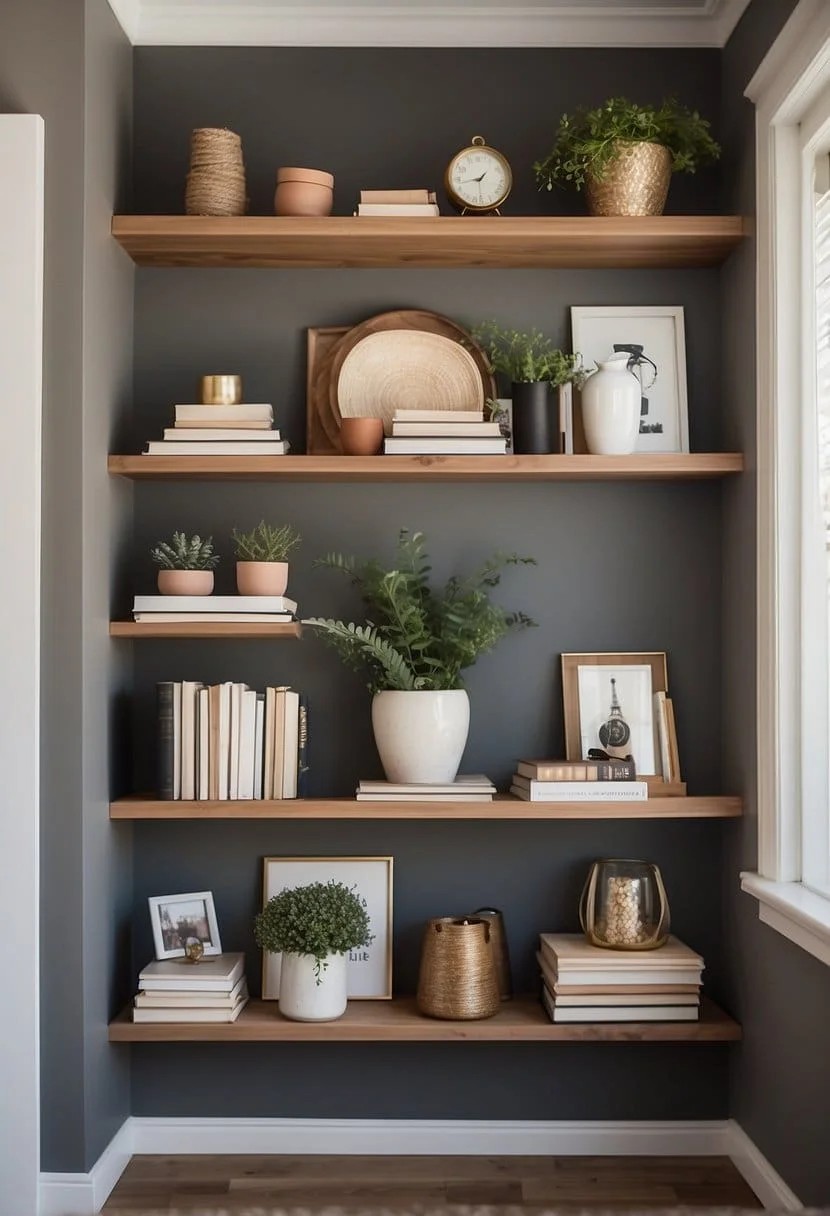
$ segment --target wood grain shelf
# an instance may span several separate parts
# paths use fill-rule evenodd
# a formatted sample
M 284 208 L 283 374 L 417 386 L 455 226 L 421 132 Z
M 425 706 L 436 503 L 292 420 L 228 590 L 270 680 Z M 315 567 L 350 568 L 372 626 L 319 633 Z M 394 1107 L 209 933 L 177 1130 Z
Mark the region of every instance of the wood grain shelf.
M 160 820 L 291 819 L 296 820 L 341 819 L 364 820 L 378 819 L 491 820 L 603 820 L 611 819 L 672 820 L 710 818 L 734 818 L 742 815 L 742 802 L 739 797 L 723 796 L 689 797 L 656 797 L 640 802 L 623 803 L 606 801 L 530 803 L 507 795 L 500 795 L 492 802 L 469 803 L 449 802 L 407 802 L 401 801 L 359 802 L 354 799 L 323 799 L 212 801 L 159 800 L 152 797 L 137 796 L 119 799 L 110 803 L 110 818 L 116 820 Z
M 437 1020 L 419 1015 L 413 998 L 396 998 L 390 1001 L 351 1001 L 342 1019 L 325 1023 L 294 1022 L 280 1015 L 277 1003 L 252 1000 L 235 1023 L 133 1024 L 129 1005 L 109 1025 L 109 1039 L 113 1042 L 235 1042 L 310 1041 L 314 1042 L 431 1041 L 617 1043 L 667 1043 L 722 1044 L 741 1040 L 741 1026 L 710 1000 L 704 998 L 698 1023 L 603 1023 L 552 1025 L 538 999 L 527 995 L 506 1003 L 494 1018 L 468 1022 Z
M 112 234 L 137 265 L 156 267 L 216 267 L 263 268 L 366 267 L 673 268 L 714 266 L 722 263 L 747 234 L 745 221 L 739 216 L 569 217 L 457 217 L 405 218 L 340 217 L 308 218 L 260 216 L 223 218 L 183 216 L 119 216 L 112 217 Z
M 715 479 L 742 472 L 745 463 L 741 453 L 683 453 L 679 454 L 637 454 L 629 456 L 557 455 L 529 455 L 496 457 L 398 456 L 357 457 L 304 455 L 290 456 L 213 456 L 205 457 L 126 455 L 111 455 L 108 459 L 109 473 L 136 480 L 234 480 L 304 482 L 468 482 L 487 481 L 520 482 L 524 481 L 685 480 Z
M 190 638 L 194 639 L 205 638 L 249 639 L 258 638 L 298 638 L 302 636 L 302 625 L 298 622 L 275 623 L 259 622 L 231 623 L 227 622 L 139 622 L 128 621 L 110 621 L 109 631 L 110 637 L 135 639 L 148 638 Z

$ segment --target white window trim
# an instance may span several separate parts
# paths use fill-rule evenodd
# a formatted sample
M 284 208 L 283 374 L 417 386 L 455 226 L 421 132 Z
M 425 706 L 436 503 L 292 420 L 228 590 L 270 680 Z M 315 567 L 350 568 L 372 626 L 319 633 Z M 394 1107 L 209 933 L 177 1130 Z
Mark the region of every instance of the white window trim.
M 830 81 L 830 7 L 825 0 L 801 0 L 745 92 L 756 105 L 757 271 L 757 595 L 758 874 L 742 873 L 742 889 L 759 900 L 759 919 L 830 965 L 830 901 L 801 886 L 802 733 L 801 728 L 801 459 L 791 437 L 803 364 L 802 328 L 802 196 L 801 121 Z

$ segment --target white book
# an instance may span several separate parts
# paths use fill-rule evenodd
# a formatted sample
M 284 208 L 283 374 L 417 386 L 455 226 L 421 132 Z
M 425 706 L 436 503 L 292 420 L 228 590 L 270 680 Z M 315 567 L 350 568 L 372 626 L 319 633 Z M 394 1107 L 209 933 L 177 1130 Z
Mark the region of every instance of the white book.
M 230 952 L 204 959 L 197 964 L 191 964 L 186 959 L 154 960 L 143 968 L 139 975 L 139 988 L 144 991 L 213 992 L 231 992 L 243 974 L 245 957 L 242 952 Z
M 553 995 L 557 1007 L 589 1008 L 594 1007 L 655 1007 L 660 1006 L 679 1007 L 684 1006 L 697 1008 L 699 1004 L 699 994 L 630 994 L 611 995 L 605 994 L 567 995 L 558 993 Z
M 499 424 L 494 422 L 405 422 L 393 421 L 393 437 L 449 437 L 466 438 L 499 437 L 501 433 Z
M 281 441 L 280 431 L 271 428 L 263 429 L 224 427 L 178 427 L 164 428 L 163 437 L 165 442 L 179 443 L 184 442 L 208 442 L 212 444 L 218 442 L 260 442 Z
M 139 1007 L 133 1009 L 133 1022 L 138 1023 L 231 1023 L 236 1021 L 248 1001 L 248 997 L 241 997 L 231 1009 L 213 1008 L 187 1008 L 161 1007 L 155 1008 Z
M 605 985 L 700 985 L 704 963 L 702 957 L 673 936 L 661 947 L 653 951 L 631 952 L 609 950 L 594 946 L 581 934 L 563 934 L 541 933 L 540 942 L 544 962 L 554 972 L 557 983 L 598 989 Z
M 271 441 L 259 443 L 251 442 L 183 442 L 149 441 L 143 454 L 156 455 L 249 456 L 286 455 L 290 446 L 287 441 Z
M 263 799 L 268 800 L 273 799 L 274 749 L 274 725 L 276 694 L 276 688 L 268 686 L 265 693 L 264 740 L 263 782 Z
M 264 748 L 264 734 L 265 700 L 264 694 L 256 693 L 255 729 L 254 772 L 253 789 L 253 798 L 262 800 L 263 796 Z
M 384 440 L 384 453 L 390 455 L 444 454 L 449 455 L 506 455 L 506 442 L 504 438 L 495 437 L 491 438 L 470 439 L 449 437 L 443 438 L 420 437 L 396 438 L 392 437 Z
M 549 993 L 546 987 L 543 987 L 543 1002 L 548 1015 L 554 1023 L 594 1023 L 607 1022 L 611 1023 L 666 1022 L 690 1022 L 699 1020 L 699 1010 L 697 1006 L 649 1007 L 636 1007 L 616 1006 L 585 1008 L 559 1007 Z
M 219 800 L 227 800 L 229 796 L 230 735 L 231 705 L 231 686 L 228 681 L 219 686 L 219 781 L 218 796 Z
M 396 802 L 463 802 L 468 803 L 493 802 L 493 795 L 486 793 L 473 793 L 467 794 L 454 792 L 441 794 L 396 794 L 392 795 L 372 794 L 366 794 L 358 792 L 356 796 L 356 801 L 379 802 L 384 802 L 392 800 Z
M 521 800 L 532 802 L 636 802 L 648 800 L 648 783 L 639 781 L 613 782 L 609 780 L 600 782 L 530 782 L 531 789 L 521 785 L 511 784 L 510 794 Z
M 140 989 L 134 999 L 134 1007 L 226 1008 L 231 1008 L 243 996 L 248 997 L 247 981 L 243 974 L 230 992 L 198 992 L 194 991 L 182 992 L 146 992 Z
M 393 204 L 371 203 L 360 203 L 355 214 L 359 216 L 380 217 L 388 216 L 409 217 L 425 217 L 438 216 L 440 212 L 437 204 Z
M 280 799 L 282 795 L 285 765 L 284 743 L 285 739 L 285 724 L 286 694 L 288 690 L 286 686 L 278 686 L 275 690 L 273 733 L 274 740 L 273 749 L 273 777 L 269 797 L 273 799 Z
M 196 710 L 198 691 L 202 685 L 191 681 L 183 681 L 181 691 L 182 708 L 181 759 L 181 799 L 192 800 L 196 797 Z
M 387 797 L 408 794 L 415 796 L 431 794 L 483 792 L 495 793 L 495 785 L 484 774 L 461 774 L 452 783 L 399 783 L 371 780 L 360 780 L 358 788 L 359 793 L 376 793 Z
M 241 715 L 239 757 L 238 790 L 237 797 L 242 800 L 254 799 L 255 743 L 257 692 L 246 689 L 242 692 L 241 705 Z
M 242 696 L 247 686 L 239 683 L 231 683 L 230 700 L 230 749 L 229 772 L 229 790 L 228 795 L 230 800 L 237 800 L 239 796 L 239 781 L 242 721 Z
M 393 416 L 393 423 L 398 422 L 468 422 L 472 423 L 485 421 L 483 410 L 425 409 L 397 409 Z
M 182 723 L 182 682 L 174 682 L 173 687 L 173 799 L 177 800 L 182 798 L 181 763 Z
M 221 595 L 198 596 L 136 595 L 134 599 L 133 612 L 152 612 L 161 611 L 171 613 L 198 612 L 269 613 L 285 613 L 294 614 L 297 610 L 297 602 L 287 597 L 265 595 L 261 596 Z
M 210 734 L 209 711 L 209 693 L 207 688 L 201 687 L 198 696 L 199 762 L 198 777 L 196 797 L 200 800 L 209 800 L 209 761 L 210 749 L 209 740 Z
M 232 426 L 235 420 L 273 420 L 273 406 L 269 403 L 243 403 L 231 405 L 210 405 L 190 403 L 181 403 L 174 406 L 176 421 L 189 421 L 206 419 L 211 422 L 218 421 L 229 422 Z
M 219 432 L 219 436 L 230 427 L 241 432 L 252 441 L 258 440 L 260 433 L 265 433 L 266 440 L 273 439 L 275 435 L 272 415 L 249 419 L 240 418 L 236 416 L 232 419 L 217 417 L 212 414 L 189 419 L 176 418 L 174 429 L 182 434 L 182 438 L 187 440 L 190 432 L 197 430 L 211 433 Z
M 289 689 L 285 693 L 285 707 L 283 737 L 283 754 L 284 758 L 281 797 L 291 799 L 297 798 L 299 723 L 299 693 Z
M 273 624 L 289 624 L 295 619 L 292 613 L 186 613 L 164 612 L 134 612 L 133 617 L 135 622 L 180 624 L 197 623 Z

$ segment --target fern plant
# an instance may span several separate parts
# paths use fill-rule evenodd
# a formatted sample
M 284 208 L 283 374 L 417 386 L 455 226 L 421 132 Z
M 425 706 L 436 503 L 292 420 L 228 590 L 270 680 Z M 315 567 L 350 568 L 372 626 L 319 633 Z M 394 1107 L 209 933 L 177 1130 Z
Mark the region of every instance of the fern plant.
M 472 336 L 486 351 L 492 370 L 505 376 L 513 383 L 546 382 L 555 387 L 571 382 L 581 385 L 585 377 L 581 364 L 581 356 L 564 352 L 554 347 L 551 340 L 535 329 L 526 333 L 512 329 L 503 329 L 494 321 L 484 321 L 472 329 Z
M 367 613 L 365 625 L 315 617 L 303 623 L 317 630 L 350 669 L 369 672 L 369 690 L 427 691 L 450 690 L 461 687 L 461 672 L 475 663 L 479 656 L 491 650 L 510 631 L 535 624 L 524 612 L 508 612 L 491 601 L 489 591 L 499 585 L 504 568 L 535 563 L 534 558 L 497 554 L 467 578 L 452 576 L 441 590 L 432 589 L 429 582 L 430 569 L 423 534 L 400 531 L 394 568 L 388 570 L 375 559 L 359 563 L 353 558 L 331 553 L 314 564 L 346 575 L 360 591 Z
M 285 562 L 289 555 L 301 542 L 301 536 L 291 525 L 273 526 L 262 520 L 255 528 L 248 532 L 239 532 L 234 528 L 232 532 L 232 538 L 235 544 L 237 560 L 244 561 L 271 562 Z
M 171 543 L 160 541 L 151 551 L 152 560 L 164 570 L 214 570 L 221 559 L 214 551 L 213 538 L 209 537 L 204 540 L 197 534 L 189 537 L 183 532 L 174 532 Z

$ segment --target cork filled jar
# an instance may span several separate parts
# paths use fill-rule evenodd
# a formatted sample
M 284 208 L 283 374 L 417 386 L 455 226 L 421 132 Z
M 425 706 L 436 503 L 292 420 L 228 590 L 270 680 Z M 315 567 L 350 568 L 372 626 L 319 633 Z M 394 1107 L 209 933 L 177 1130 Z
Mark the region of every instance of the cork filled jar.
M 661 946 L 668 939 L 670 923 L 668 901 L 659 868 L 655 864 L 641 860 L 610 859 L 593 862 L 580 899 L 580 921 L 588 941 L 595 946 L 619 950 L 650 950 Z

